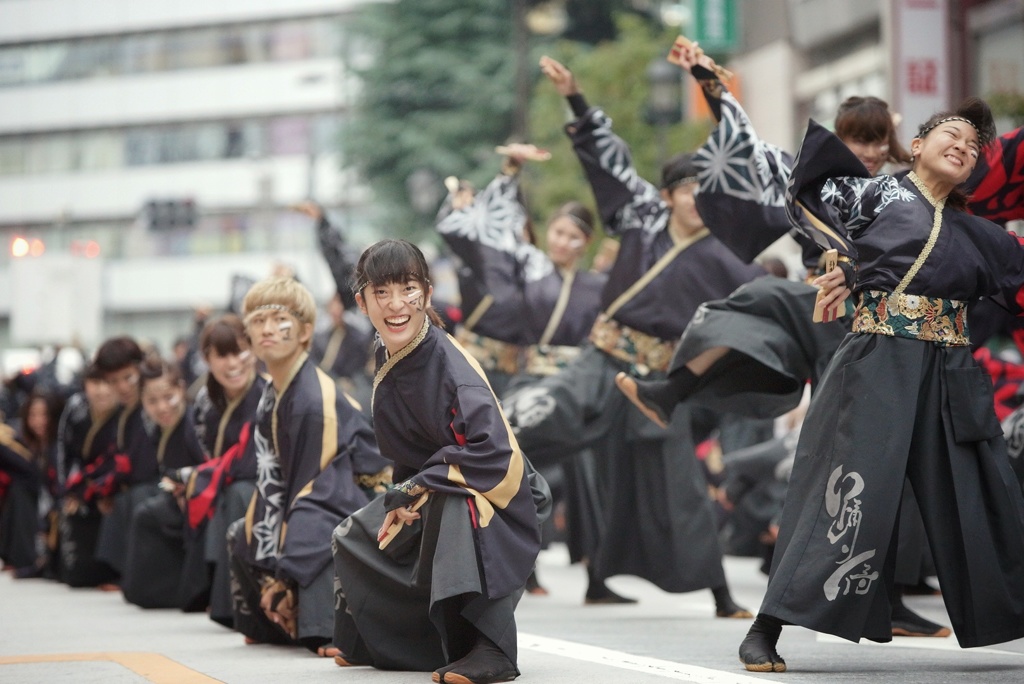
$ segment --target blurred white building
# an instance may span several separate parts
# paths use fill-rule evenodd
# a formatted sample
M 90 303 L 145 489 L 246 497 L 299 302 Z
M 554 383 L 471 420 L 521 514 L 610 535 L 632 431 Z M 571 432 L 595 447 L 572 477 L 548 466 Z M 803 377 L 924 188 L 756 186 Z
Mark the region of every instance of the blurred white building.
M 852 95 L 871 95 L 883 98 L 905 118 L 901 133 L 907 144 L 917 124 L 938 108 L 948 107 L 968 95 L 988 97 L 998 93 L 1014 93 L 1024 98 L 1024 0 L 697 0 L 706 3 L 734 2 L 739 11 L 741 46 L 729 64 L 740 76 L 744 104 L 762 137 L 793 151 L 810 116 L 829 126 L 841 101 Z M 1014 124 L 1005 119 L 999 122 L 1003 132 Z
M 233 274 L 262 278 L 280 261 L 292 267 L 321 300 L 333 292 L 333 283 L 318 253 L 311 221 L 287 208 L 310 196 L 343 215 L 357 239 L 366 239 L 366 190 L 357 186 L 337 154 L 337 139 L 358 86 L 350 70 L 365 53 L 345 29 L 363 0 L 1 0 L 0 13 L 0 348 L 77 340 L 91 349 L 106 336 L 125 333 L 156 341 L 168 353 L 171 339 L 189 330 L 193 306 L 227 307 Z

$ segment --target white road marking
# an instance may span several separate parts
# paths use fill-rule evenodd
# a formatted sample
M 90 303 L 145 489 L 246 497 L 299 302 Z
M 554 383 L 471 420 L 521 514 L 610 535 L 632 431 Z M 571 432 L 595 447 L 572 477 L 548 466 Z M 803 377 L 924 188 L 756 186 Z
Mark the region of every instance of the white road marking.
M 653 658 L 638 656 L 624 652 L 520 632 L 518 636 L 519 648 L 583 661 L 593 664 L 597 664 L 697 684 L 763 684 L 765 680 L 730 671 L 722 671 Z M 737 658 L 736 669 L 742 668 Z
M 930 637 L 896 637 L 889 643 L 880 643 L 863 640 L 857 644 L 833 635 L 817 633 L 817 642 L 822 643 L 843 644 L 861 646 L 870 646 L 896 648 L 923 649 L 954 651 L 961 651 L 965 653 L 984 653 L 1004 655 L 1024 656 L 1022 653 L 985 647 L 962 649 L 955 637 L 938 638 Z

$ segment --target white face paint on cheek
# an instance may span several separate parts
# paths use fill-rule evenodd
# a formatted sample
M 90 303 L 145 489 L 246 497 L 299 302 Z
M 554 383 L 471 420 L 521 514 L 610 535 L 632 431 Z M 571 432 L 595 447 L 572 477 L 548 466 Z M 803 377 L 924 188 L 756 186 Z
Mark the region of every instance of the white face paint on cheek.
M 289 330 L 293 327 L 293 323 L 289 321 L 283 321 L 278 326 L 279 331 L 283 332 Z
M 576 250 L 581 248 L 585 243 L 585 241 L 581 239 L 575 238 L 570 240 L 568 244 L 571 249 Z
M 248 350 L 244 351 L 242 351 L 239 355 L 239 359 L 242 361 L 246 361 L 250 358 L 251 354 L 252 353 Z
M 181 401 L 181 397 L 178 395 L 174 395 L 168 399 L 168 404 L 172 407 L 176 407 L 180 405 Z
M 406 300 L 411 303 L 416 303 L 421 298 L 423 294 L 421 290 L 413 290 L 406 295 Z

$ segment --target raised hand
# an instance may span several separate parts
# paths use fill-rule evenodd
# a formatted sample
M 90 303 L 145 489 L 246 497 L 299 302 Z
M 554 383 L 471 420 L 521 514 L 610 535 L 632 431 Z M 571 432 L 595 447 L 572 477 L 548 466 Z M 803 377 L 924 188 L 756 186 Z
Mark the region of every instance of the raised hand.
M 547 56 L 543 56 L 540 60 L 540 67 L 542 71 L 554 85 L 559 94 L 566 97 L 580 93 L 575 78 L 569 69 L 557 61 Z

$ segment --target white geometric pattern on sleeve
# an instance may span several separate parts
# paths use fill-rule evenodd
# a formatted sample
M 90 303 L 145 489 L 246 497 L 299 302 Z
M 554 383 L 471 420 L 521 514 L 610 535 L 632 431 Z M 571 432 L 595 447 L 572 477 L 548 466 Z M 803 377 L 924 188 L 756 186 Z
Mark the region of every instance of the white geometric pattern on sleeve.
M 669 215 L 666 206 L 662 201 L 658 189 L 638 175 L 632 162 L 630 150 L 623 140 L 613 133 L 611 120 L 603 111 L 598 109 L 592 115 L 597 126 L 594 131 L 594 144 L 597 149 L 599 164 L 626 187 L 633 197 L 632 201 L 621 207 L 615 217 L 615 233 L 632 229 L 642 229 L 649 234 L 658 233 L 666 227 Z
M 514 254 L 521 243 L 523 227 L 526 221 L 526 212 L 518 197 L 518 179 L 500 175 L 477 195 L 469 206 L 452 212 L 436 224 L 439 234 L 458 236 L 504 253 Z
M 701 169 L 699 175 L 701 192 L 719 193 L 769 206 L 782 207 L 785 202 L 785 191 L 791 172 L 790 156 L 780 149 L 759 139 L 746 114 L 730 93 L 724 93 L 721 102 L 721 120 L 706 142 L 695 154 L 695 162 Z
M 871 223 L 885 207 L 895 201 L 912 202 L 916 199 L 911 191 L 902 187 L 896 178 L 887 175 L 870 178 L 854 177 L 843 177 L 829 180 L 822 186 L 821 195 L 824 202 L 836 208 L 848 231 L 854 233 Z

